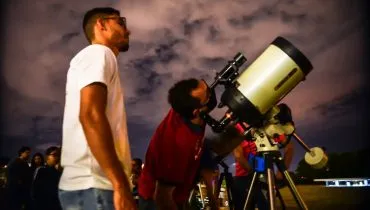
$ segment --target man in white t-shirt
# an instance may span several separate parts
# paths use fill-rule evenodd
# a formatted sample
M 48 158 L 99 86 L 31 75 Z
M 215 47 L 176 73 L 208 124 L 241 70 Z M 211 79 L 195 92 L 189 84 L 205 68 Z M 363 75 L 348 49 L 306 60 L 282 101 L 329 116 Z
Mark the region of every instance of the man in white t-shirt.
M 98 209 L 111 210 L 127 210 L 136 209 L 135 202 L 132 196 L 131 189 L 128 179 L 131 169 L 131 157 L 128 139 L 126 117 L 123 95 L 117 61 L 118 53 L 127 51 L 129 47 L 129 31 L 126 26 L 126 19 L 120 16 L 120 12 L 112 8 L 94 8 L 86 13 L 83 20 L 83 30 L 90 45 L 81 50 L 71 61 L 67 76 L 65 106 L 63 124 L 63 136 L 61 162 L 64 169 L 59 184 L 59 197 L 63 209 L 67 210 L 71 209 L 86 210 Z

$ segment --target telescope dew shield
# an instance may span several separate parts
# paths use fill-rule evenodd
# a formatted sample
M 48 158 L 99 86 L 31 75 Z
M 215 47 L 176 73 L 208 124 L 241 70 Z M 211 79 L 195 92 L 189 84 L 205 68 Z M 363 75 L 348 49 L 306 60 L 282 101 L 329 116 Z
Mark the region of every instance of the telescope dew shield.
M 250 124 L 258 123 L 268 111 L 295 87 L 300 82 L 304 80 L 306 75 L 311 71 L 313 67 L 309 60 L 296 48 L 288 41 L 281 37 L 277 37 L 269 46 L 249 67 L 244 70 L 238 78 L 234 81 L 234 85 L 224 91 L 221 97 L 221 102 L 229 107 L 236 116 Z

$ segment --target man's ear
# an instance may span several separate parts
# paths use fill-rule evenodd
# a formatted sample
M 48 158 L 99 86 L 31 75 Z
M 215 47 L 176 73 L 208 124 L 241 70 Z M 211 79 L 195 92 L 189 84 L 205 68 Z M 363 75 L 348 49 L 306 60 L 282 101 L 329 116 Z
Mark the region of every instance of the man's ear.
M 97 26 L 99 30 L 106 30 L 105 24 L 102 18 L 98 18 L 96 23 L 96 27 Z

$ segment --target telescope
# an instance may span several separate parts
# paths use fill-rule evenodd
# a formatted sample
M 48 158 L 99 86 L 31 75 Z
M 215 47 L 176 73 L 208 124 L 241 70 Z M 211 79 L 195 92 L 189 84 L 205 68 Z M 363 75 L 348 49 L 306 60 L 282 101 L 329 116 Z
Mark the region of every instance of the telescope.
M 295 87 L 300 82 L 304 80 L 307 74 L 311 71 L 313 67 L 310 62 L 301 52 L 285 39 L 281 37 L 277 37 L 261 55 L 239 76 L 239 69 L 247 60 L 241 52 L 237 53 L 234 57 L 222 71 L 216 75 L 215 80 L 210 86 L 211 89 L 220 84 L 225 86 L 225 90 L 222 95 L 218 108 L 221 108 L 226 105 L 230 109 L 223 119 L 230 118 L 237 118 L 251 125 L 255 125 L 261 122 L 265 114 Z M 210 125 L 216 127 L 216 130 L 221 130 L 227 123 L 220 121 L 220 125 Z
M 220 108 L 227 107 L 227 110 L 221 119 L 217 120 L 204 111 L 201 116 L 212 129 L 216 133 L 224 134 L 229 127 L 241 126 L 243 129 L 242 136 L 256 143 L 257 154 L 265 158 L 270 199 L 270 208 L 274 210 L 273 189 L 273 170 L 272 163 L 276 163 L 279 169 L 283 174 L 293 195 L 301 209 L 308 209 L 300 196 L 284 164 L 280 155 L 279 150 L 288 144 L 293 136 L 298 142 L 306 150 L 305 161 L 314 168 L 323 168 L 327 163 L 328 159 L 323 150 L 318 147 L 311 149 L 305 144 L 295 131 L 295 126 L 288 106 L 284 104 L 279 104 L 285 96 L 293 90 L 300 82 L 304 81 L 313 68 L 312 64 L 305 55 L 290 42 L 284 38 L 280 36 L 273 40 L 270 44 L 255 61 L 239 73 L 239 69 L 247 60 L 245 56 L 239 52 L 228 63 L 221 71 L 216 74 L 214 81 L 209 87 L 213 90 L 217 85 L 223 85 L 225 89 L 220 97 L 220 101 L 217 107 Z M 220 138 L 224 141 L 218 142 L 214 142 L 211 148 L 217 154 L 223 156 L 231 152 L 241 141 L 234 141 Z M 276 141 L 276 137 L 282 135 L 287 136 L 286 140 L 281 142 Z

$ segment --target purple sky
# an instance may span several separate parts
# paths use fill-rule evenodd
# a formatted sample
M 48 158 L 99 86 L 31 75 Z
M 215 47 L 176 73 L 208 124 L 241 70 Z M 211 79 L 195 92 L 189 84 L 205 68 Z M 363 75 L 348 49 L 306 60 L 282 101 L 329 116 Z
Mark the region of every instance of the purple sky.
M 365 73 L 369 66 L 366 60 L 369 55 L 365 23 L 367 18 L 362 5 L 354 1 L 342 0 L 312 0 L 308 1 L 288 0 L 261 0 L 257 1 L 237 0 L 232 1 L 210 0 L 129 0 L 125 1 L 103 0 L 83 0 L 79 1 L 61 0 L 13 0 L 6 3 L 4 18 L 6 25 L 3 36 L 1 68 L 2 120 L 1 156 L 13 157 L 20 145 L 29 145 L 36 151 L 42 151 L 50 145 L 60 144 L 64 97 L 65 79 L 70 59 L 87 44 L 81 29 L 82 18 L 85 11 L 96 6 L 112 6 L 120 10 L 128 21 L 128 26 L 132 33 L 130 38 L 131 44 L 129 51 L 119 56 L 119 62 L 123 86 L 125 90 L 131 148 L 133 156 L 143 158 L 151 135 L 169 108 L 166 99 L 168 89 L 175 81 L 190 77 L 204 78 L 209 83 L 213 82 L 215 72 L 220 71 L 237 52 L 242 52 L 248 60 L 243 69 L 253 62 L 275 37 L 282 36 L 288 39 L 310 59 L 314 68 L 305 81 L 297 86 L 284 100 L 292 109 L 297 128 L 297 132 L 309 146 L 325 146 L 329 152 L 353 151 L 367 146 L 365 119 L 367 111 L 366 97 L 368 92 Z M 298 161 L 303 158 L 303 149 L 296 144 L 294 163 L 291 169 L 295 168 Z M 217 110 L 211 113 L 216 118 L 220 117 L 225 110 Z M 219 96 L 224 89 L 219 88 L 217 92 Z

